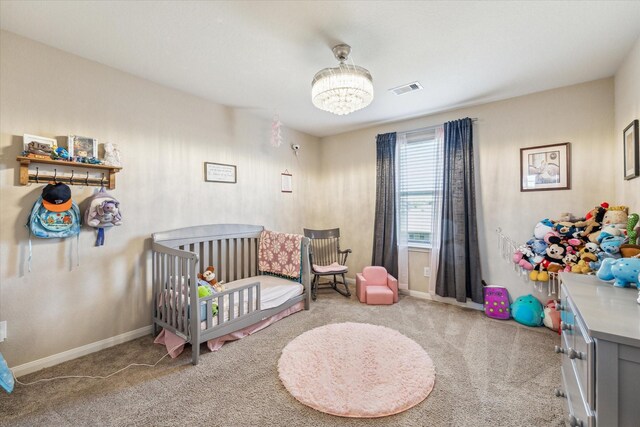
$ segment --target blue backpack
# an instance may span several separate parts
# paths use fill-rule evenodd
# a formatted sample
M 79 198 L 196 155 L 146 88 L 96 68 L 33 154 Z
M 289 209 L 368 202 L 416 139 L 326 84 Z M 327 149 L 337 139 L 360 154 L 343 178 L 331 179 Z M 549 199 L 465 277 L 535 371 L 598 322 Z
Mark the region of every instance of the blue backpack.
M 43 189 L 42 194 L 34 204 L 30 214 L 26 225 L 30 232 L 29 241 L 29 257 L 28 259 L 29 271 L 31 271 L 32 248 L 31 241 L 31 236 L 48 239 L 49 238 L 64 238 L 74 236 L 79 236 L 81 222 L 81 218 L 78 206 L 71 199 L 71 192 L 68 186 L 61 183 L 49 184 Z
M 40 238 L 64 238 L 78 235 L 80 231 L 80 214 L 78 206 L 73 201 L 70 209 L 60 212 L 50 211 L 43 203 L 42 195 L 35 203 L 32 209 L 27 226 L 28 226 L 31 235 Z
M 78 235 L 80 232 L 80 210 L 76 204 L 69 198 L 70 205 L 69 208 L 61 211 L 50 210 L 51 205 L 40 196 L 33 205 L 29 219 L 28 227 L 31 234 L 42 239 L 64 238 Z

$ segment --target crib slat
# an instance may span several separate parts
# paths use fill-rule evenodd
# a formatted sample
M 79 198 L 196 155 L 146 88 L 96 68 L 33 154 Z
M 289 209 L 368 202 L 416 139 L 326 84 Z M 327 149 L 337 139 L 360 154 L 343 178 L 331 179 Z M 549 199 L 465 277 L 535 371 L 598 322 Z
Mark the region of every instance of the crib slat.
M 239 292 L 239 299 L 238 308 L 239 306 L 238 312 L 239 316 L 241 316 L 245 313 L 244 308 L 245 291 L 243 290 Z
M 230 244 L 229 239 L 225 239 L 225 277 L 226 277 L 225 281 L 227 282 L 231 281 L 230 276 L 230 261 L 229 256 L 230 256 L 229 252 L 229 248 Z
M 218 325 L 220 325 L 225 322 L 224 321 L 224 309 L 225 311 L 224 297 L 222 296 L 218 298 Z
M 246 277 L 246 273 L 245 269 L 246 263 L 245 256 L 246 258 L 245 247 L 245 243 L 246 239 L 242 238 L 241 240 L 240 238 L 240 263 L 241 273 L 240 278 L 242 279 Z
M 208 300 L 206 303 L 206 311 L 205 313 L 207 321 L 206 324 L 206 330 L 210 329 L 213 325 L 213 316 L 212 312 L 213 300 Z
M 234 313 L 235 310 L 233 309 L 235 308 L 234 299 L 235 292 L 229 294 L 229 314 L 228 318 L 230 322 L 232 320 L 235 318 Z
M 261 310 L 261 290 L 259 285 L 257 285 L 255 286 L 256 292 L 256 309 L 257 311 Z

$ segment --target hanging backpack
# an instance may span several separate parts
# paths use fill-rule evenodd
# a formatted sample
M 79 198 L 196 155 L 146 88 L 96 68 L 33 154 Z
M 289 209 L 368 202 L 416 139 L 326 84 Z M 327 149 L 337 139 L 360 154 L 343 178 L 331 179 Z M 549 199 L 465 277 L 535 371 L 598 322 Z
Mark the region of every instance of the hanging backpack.
M 95 245 L 101 247 L 104 243 L 104 234 L 105 228 L 122 225 L 122 214 L 120 210 L 120 203 L 105 191 L 103 187 L 89 199 L 89 204 L 85 212 L 85 224 L 91 227 L 97 228 L 98 233 Z
M 71 191 L 69 187 L 62 183 L 54 183 L 44 187 L 42 194 L 34 204 L 27 225 L 31 235 L 40 238 L 64 238 L 78 235 L 80 230 L 81 220 L 80 213 L 78 207 L 71 199 Z
M 62 183 L 50 183 L 44 187 L 41 195 L 34 204 L 30 214 L 26 225 L 29 230 L 29 247 L 28 268 L 31 272 L 32 249 L 31 236 L 47 239 L 52 238 L 65 238 L 73 236 L 79 237 L 81 222 L 81 218 L 78 206 L 71 200 L 71 191 L 69 187 Z

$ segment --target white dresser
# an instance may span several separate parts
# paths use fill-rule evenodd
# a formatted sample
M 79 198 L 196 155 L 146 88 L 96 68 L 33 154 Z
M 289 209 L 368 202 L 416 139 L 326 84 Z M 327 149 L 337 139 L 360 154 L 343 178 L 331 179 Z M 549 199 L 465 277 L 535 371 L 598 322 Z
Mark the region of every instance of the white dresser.
M 560 344 L 555 351 L 562 354 L 562 388 L 555 391 L 556 395 L 566 399 L 565 404 L 568 425 L 586 427 L 640 427 L 640 306 L 636 301 L 638 294 L 636 288 L 622 289 L 601 281 L 594 276 L 581 275 L 570 273 L 561 273 L 561 299 L 562 335 Z

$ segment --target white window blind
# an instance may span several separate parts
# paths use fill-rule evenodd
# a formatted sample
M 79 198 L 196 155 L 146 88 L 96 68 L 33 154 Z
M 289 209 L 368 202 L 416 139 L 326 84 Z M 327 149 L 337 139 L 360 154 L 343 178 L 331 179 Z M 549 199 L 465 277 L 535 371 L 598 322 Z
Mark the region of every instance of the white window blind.
M 405 133 L 406 143 L 399 146 L 398 181 L 398 210 L 401 218 L 406 218 L 406 222 L 402 228 L 406 227 L 407 239 L 409 246 L 430 247 L 432 240 L 433 219 L 436 197 L 440 197 L 441 187 L 441 177 L 437 175 L 443 170 L 441 166 L 440 143 L 436 138 L 436 127 L 422 131 Z

